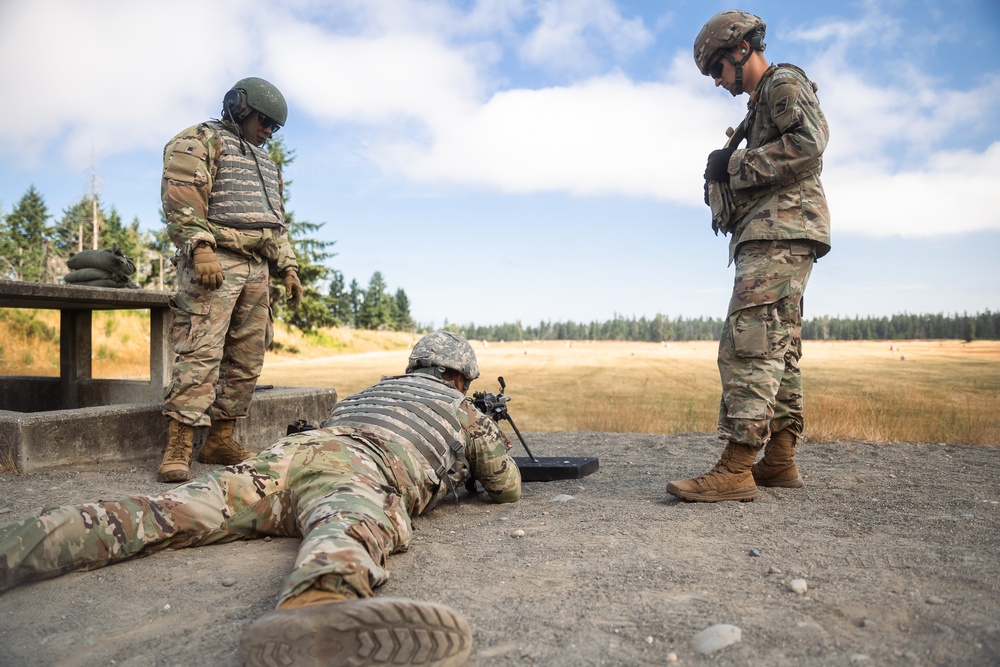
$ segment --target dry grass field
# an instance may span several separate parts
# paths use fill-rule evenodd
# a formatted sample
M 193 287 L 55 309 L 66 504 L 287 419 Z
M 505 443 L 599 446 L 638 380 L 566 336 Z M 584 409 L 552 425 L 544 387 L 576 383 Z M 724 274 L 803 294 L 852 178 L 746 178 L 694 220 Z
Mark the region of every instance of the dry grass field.
M 522 432 L 587 431 L 646 433 L 701 432 L 714 431 L 719 399 L 719 380 L 715 362 L 717 342 L 686 342 L 661 344 L 618 342 L 563 342 L 485 343 L 473 341 L 483 374 L 472 390 L 498 392 L 497 375 L 505 377 L 512 416 Z M 815 441 L 860 440 L 876 442 L 909 441 L 1000 445 L 1000 341 L 827 342 L 805 341 L 802 364 L 806 393 L 807 435 Z M 332 386 L 345 395 L 369 386 L 383 374 L 402 372 L 409 350 L 402 349 L 299 360 L 279 355 L 269 356 L 261 381 L 277 385 Z
M 59 376 L 59 312 L 51 310 L 0 309 L 0 374 L 11 375 Z M 95 378 L 149 379 L 149 311 L 97 311 L 93 314 L 92 329 L 93 350 L 92 371 Z
M 483 373 L 472 389 L 498 392 L 497 375 L 506 378 L 512 418 L 524 432 L 581 431 L 648 433 L 713 432 L 719 397 L 719 381 L 715 363 L 716 343 L 543 342 L 491 343 L 473 341 Z M 805 382 L 808 437 L 816 441 L 859 440 L 874 442 L 909 441 L 967 444 L 1000 444 L 1000 341 L 805 342 L 802 364 Z M 336 329 L 309 336 L 277 326 L 275 350 L 267 354 L 261 384 L 334 387 L 344 396 L 377 382 L 381 375 L 401 373 L 416 335 Z M 0 374 L 58 375 L 58 314 L 51 311 L 0 310 Z M 94 313 L 94 377 L 148 378 L 148 316 L 141 312 Z

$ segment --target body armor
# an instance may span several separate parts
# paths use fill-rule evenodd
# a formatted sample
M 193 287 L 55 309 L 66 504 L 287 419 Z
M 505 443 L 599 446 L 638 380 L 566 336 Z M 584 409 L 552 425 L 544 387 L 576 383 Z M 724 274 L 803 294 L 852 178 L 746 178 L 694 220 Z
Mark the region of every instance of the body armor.
M 347 398 L 337 404 L 322 427 L 354 428 L 373 432 L 383 439 L 410 445 L 426 459 L 437 475 L 451 490 L 452 482 L 448 474 L 459 461 L 469 468 L 465 455 L 466 435 L 457 414 L 464 395 L 449 385 L 428 375 L 414 374 L 385 378 L 377 384 Z
M 242 141 L 221 123 L 211 122 L 206 124 L 218 133 L 222 140 L 222 151 L 217 160 L 217 168 L 209 201 L 208 220 L 221 226 L 244 229 L 284 228 L 283 206 L 279 188 L 279 172 L 265 150 Z

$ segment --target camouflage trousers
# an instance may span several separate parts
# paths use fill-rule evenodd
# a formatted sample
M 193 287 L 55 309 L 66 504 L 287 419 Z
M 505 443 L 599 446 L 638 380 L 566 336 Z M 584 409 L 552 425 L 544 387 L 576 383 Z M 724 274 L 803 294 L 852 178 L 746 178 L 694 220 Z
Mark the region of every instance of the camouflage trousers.
M 232 420 L 247 414 L 263 364 L 265 351 L 274 335 L 269 300 L 268 264 L 224 249 L 216 249 L 216 255 L 222 267 L 225 282 L 216 290 L 208 290 L 198 285 L 194 278 L 194 270 L 188 261 L 182 261 L 178 273 L 178 291 L 170 301 L 172 316 L 169 339 L 175 357 L 170 384 L 166 393 L 164 415 L 193 426 L 208 426 L 212 419 Z
M 720 341 L 718 363 L 722 384 L 718 434 L 721 439 L 760 448 L 769 440 L 772 433 L 787 429 L 799 436 L 804 431 L 802 381 L 799 365 L 801 354 L 801 306 L 803 294 L 815 260 L 813 244 L 807 241 L 751 241 L 741 244 L 736 259 L 736 279 L 727 319 Z
M 303 538 L 293 569 L 283 586 L 278 603 L 312 588 L 339 593 L 349 598 L 372 597 L 374 588 L 387 581 L 386 558 L 391 553 L 408 549 L 412 534 L 410 508 L 419 508 L 428 481 L 374 441 L 355 433 L 331 428 L 289 436 L 251 459 L 188 482 L 166 493 L 50 509 L 40 515 L 0 528 L 0 592 L 23 582 L 48 578 L 75 571 L 96 569 L 122 560 L 159 551 L 272 536 Z

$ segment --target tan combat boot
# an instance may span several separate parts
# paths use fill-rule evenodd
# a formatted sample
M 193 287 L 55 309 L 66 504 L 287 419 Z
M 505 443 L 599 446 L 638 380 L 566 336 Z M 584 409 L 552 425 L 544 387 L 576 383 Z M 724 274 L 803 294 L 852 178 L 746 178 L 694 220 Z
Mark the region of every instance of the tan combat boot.
M 698 477 L 688 480 L 669 482 L 666 488 L 667 492 L 683 500 L 701 502 L 714 502 L 730 500 L 743 501 L 755 501 L 759 496 L 751 471 L 756 455 L 756 450 L 748 445 L 730 442 L 726 447 L 720 459 L 710 471 Z
M 372 665 L 419 665 L 423 667 L 458 667 L 464 664 L 471 652 L 472 644 L 471 628 L 465 619 L 454 610 L 444 605 L 397 598 L 367 598 L 277 610 L 259 619 L 246 630 L 240 641 L 240 656 L 243 665 L 251 667 L 302 667 Z
M 796 442 L 796 435 L 787 429 L 773 434 L 765 449 L 765 454 L 761 461 L 752 466 L 752 475 L 757 485 L 768 487 L 799 488 L 803 486 L 803 480 L 794 461 L 794 457 Z
M 209 464 L 232 465 L 253 457 L 252 453 L 242 447 L 232 436 L 236 420 L 214 420 L 211 425 L 207 439 L 198 457 L 199 462 Z
M 341 594 L 313 588 L 310 588 L 297 595 L 287 598 L 278 605 L 278 609 L 283 610 L 294 609 L 321 604 L 326 604 L 345 601 L 349 598 Z
M 194 427 L 169 418 L 168 431 L 168 439 L 164 456 L 157 472 L 159 482 L 183 482 L 191 479 L 189 465 L 193 445 Z

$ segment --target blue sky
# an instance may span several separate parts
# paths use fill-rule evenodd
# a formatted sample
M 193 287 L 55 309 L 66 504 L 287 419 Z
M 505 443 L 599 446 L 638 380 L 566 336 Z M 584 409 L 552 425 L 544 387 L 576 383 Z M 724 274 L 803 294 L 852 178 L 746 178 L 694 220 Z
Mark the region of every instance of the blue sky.
M 178 130 L 218 114 L 223 94 L 239 77 L 260 75 L 280 87 L 290 106 L 282 136 L 297 157 L 286 171 L 296 218 L 324 224 L 319 236 L 336 242 L 332 265 L 365 287 L 374 270 L 410 297 L 412 314 L 421 324 L 608 320 L 615 315 L 723 316 L 732 284 L 726 239 L 712 235 L 701 179 L 706 156 L 741 119 L 746 105 L 699 74 L 691 57 L 693 38 L 710 15 L 733 5 L 702 1 L 546 0 L 413 1 L 409 0 L 177 0 L 169 3 L 83 0 L 0 0 L 0 79 L 7 132 L 0 146 L 0 209 L 7 213 L 32 184 L 41 192 L 55 218 L 90 191 L 93 159 L 102 201 L 148 229 L 159 225 L 159 184 L 163 146 Z M 815 81 L 832 130 L 823 177 L 833 217 L 833 252 L 817 264 L 807 292 L 806 317 L 1000 310 L 1000 213 L 994 202 L 1000 183 L 1000 60 L 1000 5 L 995 0 L 869 1 L 838 3 L 745 2 L 740 7 L 766 20 L 769 61 L 798 63 Z

